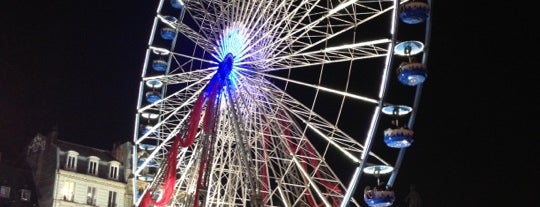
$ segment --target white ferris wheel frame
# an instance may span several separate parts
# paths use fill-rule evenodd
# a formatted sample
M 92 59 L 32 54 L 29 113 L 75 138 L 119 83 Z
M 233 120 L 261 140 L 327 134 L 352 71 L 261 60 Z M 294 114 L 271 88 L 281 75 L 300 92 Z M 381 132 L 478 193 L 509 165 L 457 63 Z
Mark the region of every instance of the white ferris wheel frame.
M 189 121 L 189 115 L 199 95 L 215 74 L 220 56 L 218 49 L 220 42 L 211 40 L 223 39 L 222 33 L 232 25 L 242 21 L 241 26 L 254 33 L 243 41 L 249 43 L 239 54 L 234 77 L 235 89 L 244 93 L 231 93 L 224 89 L 224 99 L 218 107 L 222 114 L 229 114 L 216 120 L 222 140 L 234 140 L 239 135 L 283 139 L 282 135 L 264 134 L 263 125 L 241 130 L 230 128 L 234 126 L 254 124 L 256 122 L 237 123 L 241 120 L 247 120 L 266 115 L 269 120 L 284 121 L 291 130 L 289 138 L 297 144 L 296 152 L 300 149 L 308 150 L 312 145 L 305 134 L 307 130 L 318 135 L 326 145 L 323 149 L 332 148 L 357 166 L 348 183 L 337 179 L 336 183 L 346 190 L 345 194 L 337 195 L 343 200 L 342 205 L 353 204 L 359 206 L 359 202 L 351 198 L 362 175 L 362 170 L 370 161 L 383 165 L 392 165 L 370 150 L 380 119 L 382 107 L 386 106 L 385 96 L 393 63 L 394 47 L 397 41 L 397 8 L 401 2 L 396 0 L 378 1 L 347 0 L 339 2 L 306 0 L 297 2 L 283 1 L 273 4 L 264 4 L 259 1 L 185 1 L 177 22 L 172 22 L 161 12 L 167 1 L 161 0 L 157 9 L 142 74 L 134 134 L 133 173 L 136 179 L 151 162 L 160 163 L 165 160 L 172 142 Z M 384 58 L 384 64 L 380 73 L 377 96 L 364 95 L 350 91 L 273 74 L 273 72 L 309 67 L 322 67 L 338 63 L 348 63 L 375 58 Z M 313 90 L 318 93 L 329 93 L 344 99 L 352 100 L 373 106 L 368 131 L 363 138 L 353 137 L 322 116 L 313 111 L 313 107 L 300 101 L 269 80 L 279 81 Z M 294 154 L 286 158 L 275 152 L 275 157 L 255 153 L 250 159 L 253 163 L 265 163 L 266 159 L 285 160 L 288 167 L 279 171 L 283 175 L 297 172 L 317 196 L 317 200 L 328 206 L 332 205 L 327 192 L 320 188 L 322 182 L 328 182 L 303 169 L 301 156 Z M 392 19 L 387 24 L 389 38 L 384 38 L 326 46 L 328 42 L 356 29 L 363 24 L 391 12 Z M 177 179 L 175 188 L 187 193 L 194 191 L 194 180 L 190 178 L 197 163 L 202 143 L 196 141 L 192 146 L 181 148 L 178 154 Z M 175 51 L 180 43 L 175 37 L 169 48 L 155 45 L 159 24 L 170 25 L 187 41 L 195 46 L 191 53 Z M 158 80 L 165 85 L 162 90 L 163 97 L 158 101 L 148 104 L 144 102 L 145 83 L 151 80 Z M 167 55 L 169 68 L 164 75 L 148 75 L 151 58 L 154 54 Z M 141 115 L 150 111 L 159 112 L 159 119 L 149 130 L 153 133 L 140 134 L 138 127 L 143 123 Z M 156 143 L 156 147 L 140 165 L 137 155 L 138 146 L 145 143 Z M 326 162 L 326 152 L 315 151 L 309 159 L 316 159 L 317 165 L 312 168 L 331 168 Z M 408 124 L 412 128 L 422 86 L 418 85 L 415 92 L 413 112 Z M 402 149 L 394 165 L 395 172 L 387 182 L 392 185 L 406 150 Z M 197 24 L 198 29 L 182 22 L 184 15 L 189 15 Z M 285 190 L 277 186 L 271 194 L 287 198 Z M 281 18 L 259 18 L 249 12 L 270 14 Z M 235 159 L 232 152 L 220 152 L 224 159 Z M 138 179 L 133 180 L 133 196 L 137 194 Z M 247 140 L 249 147 L 262 147 L 252 140 Z M 207 22 L 232 22 L 213 27 Z M 209 12 L 214 6 L 218 10 L 233 12 L 214 13 Z M 285 205 L 293 206 L 302 202 L 297 200 L 290 203 L 283 201 Z M 338 22 L 329 26 L 320 26 L 325 21 Z M 211 164 L 215 168 L 221 165 L 218 158 Z M 161 180 L 155 179 L 148 186 L 157 186 Z M 167 90 L 175 85 L 184 85 L 177 90 Z M 282 184 L 299 188 L 295 182 Z M 325 172 L 332 177 L 338 177 L 331 171 Z M 224 117 L 243 116 L 232 120 Z M 275 109 L 284 110 L 284 115 L 276 115 L 282 113 Z M 217 183 L 215 187 L 228 188 Z M 134 203 L 138 204 L 140 200 L 134 198 Z M 225 176 L 222 168 L 221 174 L 216 176 Z M 232 174 L 243 174 L 240 170 Z M 428 58 L 424 53 L 423 62 Z M 264 86 L 255 90 L 254 86 Z M 163 173 L 161 168 L 156 175 Z M 221 196 L 214 193 L 215 199 Z M 325 2 L 326 7 L 319 6 Z M 210 198 L 212 193 L 205 195 Z

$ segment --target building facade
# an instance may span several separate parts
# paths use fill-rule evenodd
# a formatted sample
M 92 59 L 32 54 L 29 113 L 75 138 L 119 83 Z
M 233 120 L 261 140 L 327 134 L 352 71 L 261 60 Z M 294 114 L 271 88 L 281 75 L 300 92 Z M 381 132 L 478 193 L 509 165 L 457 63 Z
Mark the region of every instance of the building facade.
M 84 206 L 117 207 L 128 207 L 132 206 L 132 199 L 131 182 L 129 177 L 131 173 L 131 156 L 132 144 L 128 142 L 113 147 L 111 151 L 93 148 L 57 139 L 57 132 L 54 130 L 48 135 L 37 134 L 28 146 L 26 158 L 32 172 L 37 194 L 37 199 L 40 207 L 61 207 Z
M 37 199 L 33 182 L 32 175 L 30 170 L 9 164 L 5 163 L 0 159 L 0 207 L 38 207 Z

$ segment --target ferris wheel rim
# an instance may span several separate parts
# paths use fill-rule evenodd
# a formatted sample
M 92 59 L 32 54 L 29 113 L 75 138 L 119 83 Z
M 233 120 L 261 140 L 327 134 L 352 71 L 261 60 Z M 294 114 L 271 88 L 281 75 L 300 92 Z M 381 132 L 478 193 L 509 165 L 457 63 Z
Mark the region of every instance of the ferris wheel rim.
M 261 60 L 250 60 L 238 65 L 239 70 L 231 72 L 238 77 L 230 79 L 240 84 L 237 87 L 244 87 L 245 92 L 250 92 L 249 85 L 239 83 L 242 81 L 254 79 L 252 83 L 265 84 L 265 86 L 274 86 L 267 91 L 278 91 L 280 87 L 268 81 L 264 82 L 264 78 L 252 78 L 260 74 L 264 74 L 268 77 L 279 79 L 268 72 L 283 70 L 288 71 L 294 68 L 302 68 L 306 66 L 319 66 L 323 68 L 329 65 L 340 62 L 348 62 L 338 56 L 344 51 L 353 51 L 352 54 L 365 54 L 365 57 L 350 58 L 350 62 L 364 59 L 384 57 L 386 63 L 381 80 L 382 84 L 381 89 L 377 97 L 373 98 L 368 97 L 346 91 L 335 90 L 329 87 L 323 87 L 303 82 L 287 77 L 280 79 L 287 84 L 297 84 L 322 93 L 332 93 L 350 98 L 355 97 L 359 100 L 369 103 L 374 107 L 373 116 L 371 121 L 372 125 L 367 139 L 371 140 L 375 133 L 381 112 L 381 106 L 385 105 L 384 85 L 385 85 L 389 76 L 389 71 L 391 67 L 395 38 L 394 36 L 391 40 L 387 40 L 376 42 L 365 42 L 346 44 L 342 46 L 325 47 L 321 50 L 315 50 L 309 51 L 308 48 L 317 48 L 313 44 L 303 47 L 288 55 L 273 55 Z M 189 116 L 189 108 L 194 106 L 196 97 L 205 92 L 209 82 L 203 83 L 203 80 L 212 81 L 211 76 L 217 74 L 217 68 L 209 68 L 209 71 L 215 70 L 214 72 L 206 73 L 206 79 L 201 76 L 194 76 L 187 81 L 191 85 L 184 90 L 166 97 L 145 107 L 140 107 L 142 112 L 151 109 L 156 109 L 163 106 L 163 103 L 168 104 L 165 109 L 169 115 L 167 116 L 172 120 L 180 116 L 186 118 Z M 312 120 L 317 121 L 317 124 L 328 122 L 328 126 L 334 125 L 329 122 L 322 116 L 313 113 L 313 107 L 294 101 L 294 97 L 287 96 L 286 92 L 277 93 L 281 98 L 276 97 L 273 99 L 288 101 L 280 106 L 283 110 L 289 107 L 295 107 L 295 110 L 288 110 L 293 114 L 298 113 L 295 119 L 303 122 L 307 124 L 306 128 L 310 128 L 316 132 L 332 127 L 325 127 L 317 126 Z M 210 58 L 207 62 L 212 63 L 219 62 L 221 57 L 218 51 L 212 51 L 208 41 L 204 41 L 202 37 L 208 37 L 213 33 L 213 29 L 206 31 L 200 29 L 201 36 L 189 32 L 185 33 L 177 30 L 178 34 L 182 34 L 194 44 Z M 169 68 L 170 71 L 177 71 L 171 75 L 159 76 L 147 76 L 142 78 L 148 80 L 158 80 L 165 85 L 182 83 L 180 79 L 170 78 L 174 76 L 184 78 L 186 77 L 181 74 L 194 74 L 200 69 L 205 69 L 200 67 L 186 68 L 179 64 L 178 68 Z M 342 144 L 331 144 L 350 152 L 362 152 L 362 145 L 344 132 L 340 132 L 339 128 L 333 126 L 338 130 L 332 133 L 341 134 L 341 139 L 336 140 L 332 137 L 326 137 L 329 143 L 338 141 Z M 175 59 L 174 55 L 186 59 L 192 59 L 190 65 L 197 61 L 204 61 L 205 58 L 197 57 L 194 48 L 192 54 L 172 52 L 173 50 L 154 48 L 150 50 L 159 55 L 167 55 L 172 54 L 169 60 L 181 62 L 179 59 Z M 171 146 L 167 143 L 174 139 L 182 129 L 177 126 L 168 126 L 166 122 L 161 122 L 160 125 L 166 127 L 168 131 L 166 137 L 159 140 L 162 144 L 158 148 L 164 148 Z M 354 162 L 359 163 L 365 163 L 369 156 L 375 157 L 385 165 L 389 165 L 388 162 L 380 158 L 368 149 L 363 151 L 366 153 Z M 356 1 L 347 1 L 327 11 L 331 15 L 338 13 L 343 9 L 356 4 Z M 317 60 L 322 55 L 328 54 L 333 54 L 331 61 L 315 63 L 309 61 Z M 147 138 L 152 135 L 139 137 L 136 131 L 134 138 L 135 142 L 144 144 Z M 248 60 L 255 55 L 244 56 L 246 48 L 238 52 L 238 56 L 240 60 Z M 254 66 L 255 65 L 261 65 L 270 69 L 250 72 L 247 69 L 251 67 L 255 69 L 263 68 Z M 275 46 L 271 44 L 265 44 L 257 51 L 264 51 Z M 182 2 L 182 6 L 189 14 L 190 1 Z M 358 149 L 350 149 L 342 143 L 358 145 Z M 332 40 L 323 38 L 315 42 L 318 44 L 330 40 Z M 308 31 L 309 24 L 303 25 L 297 26 Z M 386 12 L 395 10 L 395 5 L 387 8 Z M 291 61 L 294 64 L 282 64 L 283 60 Z M 387 47 L 377 46 L 377 44 L 387 44 Z M 395 34 L 397 29 L 391 29 L 391 33 Z M 285 49 L 280 49 L 278 54 L 282 54 Z M 299 57 L 308 60 L 303 63 Z M 278 42 L 286 42 L 287 39 L 282 39 Z M 155 153 L 151 156 L 160 156 L 159 153 Z M 301 39 L 299 36 L 292 39 L 297 40 Z M 179 24 L 182 20 L 179 19 L 175 24 Z M 204 25 L 199 25 L 200 28 L 205 28 Z M 187 123 L 187 118 L 182 122 Z M 364 146 L 369 145 L 369 140 Z M 322 18 L 315 21 L 323 21 Z M 139 102 L 143 102 L 141 96 Z M 302 33 L 301 28 L 298 34 Z M 329 202 L 322 198 L 322 201 Z M 179 103 L 184 101 L 184 105 Z M 155 125 L 152 130 L 156 130 Z M 162 133 L 166 131 L 161 131 L 157 133 Z M 164 158 L 164 153 L 160 157 Z M 193 160 L 188 162 L 193 164 Z M 164 4 L 162 0 L 160 5 Z M 292 44 L 291 47 L 297 47 Z M 371 48 L 374 50 L 367 51 Z M 315 103 L 317 98 L 312 102 Z M 298 141 L 302 142 L 303 138 Z M 354 155 L 349 156 L 354 158 Z M 316 189 L 314 191 L 321 191 Z M 304 115 L 305 113 L 310 115 Z M 170 100 L 177 99 L 173 101 Z

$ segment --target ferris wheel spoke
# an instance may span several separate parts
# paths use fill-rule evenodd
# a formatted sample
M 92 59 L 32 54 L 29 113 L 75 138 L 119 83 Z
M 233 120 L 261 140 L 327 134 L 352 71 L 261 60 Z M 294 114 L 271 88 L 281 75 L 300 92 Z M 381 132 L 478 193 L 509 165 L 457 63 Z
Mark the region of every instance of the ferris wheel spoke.
M 196 23 L 199 28 L 198 31 L 202 33 L 206 37 L 209 39 L 214 40 L 218 38 L 220 33 L 226 28 L 223 27 L 227 26 L 228 22 L 232 20 L 231 12 L 235 6 L 235 2 L 231 1 L 211 0 L 204 0 L 202 1 L 190 1 L 186 2 L 185 6 L 189 14 L 193 19 Z
M 353 138 L 342 131 L 336 126 L 327 121 L 322 117 L 280 89 L 263 79 L 260 79 L 260 82 L 253 82 L 252 78 L 239 81 L 246 85 L 245 89 L 248 94 L 260 93 L 265 94 L 264 97 L 270 98 L 263 104 L 270 105 L 274 105 L 295 115 L 295 118 L 301 121 L 305 126 L 316 134 L 324 139 L 331 145 L 338 149 L 348 157 L 355 162 L 360 162 L 358 158 L 363 149 L 363 146 Z M 388 163 L 373 153 L 369 153 L 383 163 Z M 258 89 L 251 87 L 257 85 L 263 85 L 268 87 L 261 87 L 265 89 Z M 254 99 L 257 100 L 265 100 L 263 99 Z M 272 104 L 267 103 L 269 100 Z
M 160 166 L 159 170 L 154 178 L 150 183 L 149 186 L 155 186 L 148 189 L 153 189 L 157 186 L 162 184 L 163 180 L 161 179 L 164 175 L 164 170 L 166 165 L 168 164 L 166 158 L 169 152 L 168 148 L 170 148 L 171 142 L 167 141 L 163 141 L 156 147 L 147 155 L 146 160 L 142 165 L 138 165 L 134 170 L 133 175 L 137 176 L 141 175 L 143 170 L 149 165 L 147 164 L 151 162 L 155 165 Z M 184 155 L 185 155 L 189 148 L 181 148 L 177 157 L 181 161 L 177 163 L 177 169 L 180 169 L 181 165 L 183 162 Z
M 260 36 L 260 33 L 263 28 L 267 28 L 268 22 L 272 22 L 275 21 L 275 18 L 258 18 L 261 16 L 273 16 L 272 14 L 279 11 L 285 4 L 286 1 L 283 1 L 278 4 L 273 2 L 257 1 L 251 1 L 254 3 L 247 7 L 243 8 L 240 12 L 240 16 L 234 21 L 239 22 L 245 25 L 245 26 L 248 31 L 252 31 L 251 38 L 247 41 L 249 42 L 253 41 L 255 37 Z M 244 0 L 239 2 L 245 2 Z
M 243 51 L 237 55 L 239 57 L 238 61 L 242 61 L 245 57 L 252 57 L 252 54 L 247 55 L 253 47 L 261 47 L 260 45 L 268 44 L 269 39 L 273 38 L 272 33 L 273 29 L 267 29 L 263 31 L 264 28 L 269 28 L 273 27 L 278 19 L 274 18 L 258 18 L 262 16 L 274 16 L 282 7 L 286 5 L 286 1 L 282 1 L 278 4 L 273 2 L 255 1 L 236 1 L 241 6 L 236 6 L 233 12 L 234 17 L 232 21 L 224 22 L 230 27 L 239 29 L 241 33 L 243 33 L 245 40 Z M 262 57 L 263 55 L 259 53 L 254 56 Z
M 261 2 L 251 1 L 235 1 L 228 4 L 226 5 L 230 7 L 230 8 L 225 9 L 231 13 L 227 15 L 231 17 L 224 22 L 248 22 L 253 21 L 253 17 L 257 15 L 249 15 L 250 13 L 255 14 L 257 14 L 260 8 L 263 4 Z
M 203 89 L 208 83 L 208 79 L 209 81 L 213 74 L 214 73 L 210 73 L 203 77 L 205 78 L 198 79 L 190 84 L 160 100 L 154 102 L 143 107 L 139 110 L 140 112 L 149 111 L 162 111 L 162 113 L 169 113 L 177 109 L 177 107 L 183 106 L 187 100 L 192 100 L 196 98 L 195 96 L 200 93 Z
M 201 34 L 197 32 L 187 25 L 182 22 L 172 22 L 165 17 L 167 16 L 159 15 L 158 14 L 158 18 L 163 22 L 168 25 L 172 28 L 174 28 L 180 33 L 190 40 L 205 51 L 209 53 L 213 52 L 213 43 L 209 42 L 207 37 L 201 36 Z
M 245 50 L 251 53 L 243 57 L 243 59 L 262 54 L 267 57 L 272 55 L 283 41 L 286 41 L 290 39 L 287 35 L 292 30 L 299 26 L 304 19 L 309 18 L 310 11 L 315 8 L 315 5 L 320 1 L 316 0 L 304 0 L 299 2 L 289 1 L 282 1 L 275 9 L 274 7 L 270 16 L 274 18 L 269 18 L 260 25 L 257 25 L 258 29 L 250 38 L 255 39 L 252 44 L 247 47 Z M 267 28 L 264 32 L 264 34 L 258 35 L 262 30 L 263 28 Z
M 194 20 L 196 25 L 199 27 L 197 30 L 199 32 L 205 37 L 209 39 L 215 38 L 210 31 L 213 31 L 209 24 L 213 22 L 217 22 L 217 18 L 214 16 L 214 12 L 207 10 L 214 8 L 219 8 L 219 5 L 214 5 L 213 1 L 187 1 L 184 6 L 185 6 L 186 10 L 190 17 Z
M 161 82 L 166 85 L 171 85 L 175 84 L 188 83 L 202 80 L 203 79 L 207 80 L 211 78 L 211 74 L 215 73 L 216 68 L 218 67 L 211 67 L 209 68 L 201 69 L 188 72 L 171 74 L 165 75 L 159 75 L 155 76 L 143 77 L 143 81 L 157 80 Z
M 305 134 L 299 125 L 292 123 L 290 125 L 292 130 L 290 139 L 298 139 L 292 147 L 296 148 L 295 152 L 296 156 L 291 157 L 293 162 L 304 179 L 308 181 L 313 189 L 324 203 L 329 204 L 326 200 L 327 197 L 332 197 L 340 201 L 343 196 L 338 188 L 344 189 L 344 185 L 326 162 L 326 155 L 322 155 L 317 152 L 311 142 L 307 139 Z M 305 170 L 310 169 L 309 173 Z M 301 160 L 303 164 L 299 164 Z M 324 192 L 320 188 L 325 189 Z
M 262 120 L 258 116 L 263 117 L 269 114 L 274 114 L 265 119 L 270 123 L 286 123 L 287 127 L 281 127 L 286 129 L 290 135 L 286 136 L 280 135 L 284 133 L 280 127 L 276 126 L 265 127 L 264 122 L 258 122 L 253 124 L 253 130 L 259 132 L 256 134 L 264 134 L 272 139 L 281 140 L 278 142 L 271 142 L 277 145 L 266 146 L 271 149 L 280 149 L 287 148 L 293 154 L 291 158 L 283 158 L 283 156 L 276 156 L 281 160 L 286 159 L 287 163 L 286 168 L 295 167 L 297 171 L 303 173 L 303 178 L 297 178 L 301 180 L 305 179 L 310 181 L 312 186 L 319 196 L 325 195 L 324 199 L 330 195 L 337 199 L 343 196 L 336 192 L 327 193 L 322 193 L 319 187 L 329 188 L 331 186 L 335 187 L 339 186 L 344 187 L 337 177 L 319 154 L 313 150 L 314 148 L 303 133 L 300 127 L 293 123 L 289 123 L 289 119 L 284 117 L 280 118 L 279 117 L 273 118 L 278 111 L 286 111 L 276 103 L 272 104 L 266 102 L 260 103 L 258 102 L 268 95 L 261 95 L 265 92 L 256 92 L 248 88 L 251 85 L 258 85 L 259 83 L 252 82 L 251 79 L 244 79 L 238 82 L 245 83 L 238 87 L 237 97 L 236 99 L 240 106 L 247 106 L 240 111 L 260 111 L 261 113 L 248 113 L 247 115 L 256 116 L 245 120 Z M 299 159 L 308 165 L 306 169 L 298 164 Z M 273 105 L 273 108 L 264 107 L 260 110 L 258 106 L 266 106 Z M 264 157 L 264 153 L 260 153 L 258 157 Z M 308 168 L 314 171 L 309 173 L 306 170 Z M 248 101 L 249 100 L 260 100 L 256 102 Z M 269 132 L 265 133 L 263 129 L 267 129 Z M 271 131 L 277 131 L 272 134 Z M 265 101 L 271 101 L 272 99 Z
M 173 55 L 176 56 L 186 58 L 193 61 L 194 60 L 198 61 L 215 65 L 218 65 L 219 63 L 212 60 L 210 60 L 203 58 L 194 56 L 181 53 L 178 53 L 174 52 Z
M 189 71 L 193 70 L 195 64 L 197 63 L 201 64 L 204 63 L 212 65 L 218 65 L 219 63 L 213 60 L 209 60 L 205 58 L 193 55 L 186 54 L 178 52 L 171 51 L 167 49 L 162 48 L 153 46 L 149 46 L 149 50 L 155 51 L 159 51 L 162 55 L 171 55 L 171 53 L 174 60 L 175 61 L 171 62 L 169 74 L 170 73 L 186 72 L 185 68 L 189 68 L 188 72 Z
M 281 70 L 302 67 L 306 67 L 325 64 L 334 63 L 364 59 L 384 57 L 387 55 L 387 46 L 391 41 L 388 39 L 380 39 L 382 40 L 377 40 L 353 44 L 347 44 L 339 46 L 326 48 L 322 50 L 285 55 L 269 59 L 260 60 L 256 60 L 253 62 L 245 61 L 244 64 L 263 64 L 268 66 L 268 69 L 262 71 L 266 72 L 276 70 Z
M 257 48 L 249 56 L 262 52 L 266 52 L 269 47 L 268 43 L 270 42 L 274 43 L 275 38 L 283 35 L 286 31 L 292 27 L 290 24 L 295 22 L 289 21 L 292 19 L 298 14 L 303 13 L 304 19 L 308 14 L 301 9 L 311 0 L 304 0 L 299 2 L 287 1 L 280 1 L 280 4 L 272 5 L 273 2 L 267 4 L 267 6 L 272 6 L 270 11 L 259 14 L 262 15 L 268 14 L 267 16 L 271 18 L 261 18 L 249 28 L 254 28 L 249 31 L 253 31 L 251 36 L 249 37 L 249 41 L 254 43 L 250 45 L 245 50 L 252 50 L 253 48 Z M 252 16 L 258 16 L 257 14 Z M 296 3 L 298 5 L 293 5 Z
M 134 133 L 134 142 L 139 150 L 136 160 L 134 187 L 140 187 L 156 198 L 162 192 L 169 200 L 173 191 L 171 206 L 334 206 L 363 206 L 356 200 L 365 200 L 361 193 L 355 193 L 354 189 L 364 171 L 368 174 L 378 166 L 392 171 L 392 166 L 375 153 L 379 146 L 372 149 L 373 138 L 380 129 L 380 117 L 396 105 L 381 102 L 386 99 L 389 71 L 394 65 L 392 54 L 396 40 L 396 18 L 406 14 L 396 9 L 408 0 L 340 0 L 336 1 L 308 0 L 275 1 L 267 0 L 173 0 L 168 9 L 162 0 L 159 4 L 143 69 L 137 108 L 136 127 L 145 126 Z M 156 204 L 156 200 L 150 201 L 133 190 L 135 203 Z M 415 71 L 403 71 L 398 74 L 423 81 L 424 76 L 413 77 Z M 157 173 L 148 173 L 147 168 L 158 162 Z M 416 2 L 405 8 L 426 9 Z M 161 39 L 155 39 L 157 28 L 161 30 Z M 174 187 L 170 188 L 171 178 L 175 179 Z M 147 151 L 145 156 L 139 156 L 141 151 Z M 391 147 L 384 131 L 386 144 Z M 416 21 L 412 15 L 407 21 Z M 164 15 L 173 13 L 176 18 Z M 156 149 L 147 150 L 149 145 Z M 170 149 L 180 145 L 180 149 Z
M 320 45 L 331 39 L 341 37 L 340 35 L 387 12 L 392 10 L 392 1 L 360 1 L 350 0 L 334 6 L 329 4 L 327 8 L 320 8 L 325 10 L 325 12 L 314 13 L 307 19 L 313 20 L 306 24 L 302 21 L 297 22 L 294 27 L 296 29 L 284 28 L 282 29 L 289 31 L 275 40 L 274 44 L 268 45 L 272 49 L 264 48 L 258 48 L 261 50 L 266 50 L 273 51 L 272 55 L 277 56 L 283 53 L 287 53 L 291 50 L 296 53 L 308 50 L 312 48 L 320 48 L 324 45 Z M 327 21 L 335 22 L 331 24 Z M 294 18 L 289 21 L 295 21 Z M 312 7 L 318 6 L 317 4 Z M 299 18 L 302 20 L 305 18 Z
M 149 131 L 138 138 L 137 144 L 149 140 L 156 140 L 160 142 L 165 142 L 170 140 L 179 133 L 185 124 L 191 108 L 193 104 L 208 82 L 208 77 L 205 79 L 201 79 L 168 96 L 163 99 L 141 108 L 140 113 L 147 111 L 160 111 L 161 120 L 149 129 Z M 211 74 L 207 75 L 211 77 Z
M 171 140 L 180 130 L 181 126 L 185 125 L 186 121 L 187 113 L 178 111 L 175 113 L 163 114 L 163 120 L 159 122 L 150 129 L 149 133 L 142 135 L 136 144 L 145 142 L 148 140 L 152 140 L 160 142 L 167 142 Z M 181 106 L 186 108 L 187 106 Z
M 274 86 L 269 93 L 274 95 L 270 96 L 280 103 L 284 105 L 281 106 L 286 109 L 304 124 L 311 130 L 326 140 L 331 145 L 335 146 L 344 153 L 352 160 L 359 163 L 356 154 L 363 151 L 363 146 L 336 126 L 332 124 L 316 113 L 280 89 Z M 388 163 L 375 154 L 370 152 L 370 155 L 374 157 L 383 163 Z
M 338 128 L 329 123 L 320 116 L 311 112 L 305 106 L 301 106 L 300 102 L 294 101 L 285 101 L 287 106 L 291 113 L 293 114 L 306 125 L 306 127 L 313 131 L 327 141 L 329 145 L 332 145 L 338 149 L 354 162 L 360 162 L 358 153 L 362 152 L 364 147 L 360 144 L 353 138 L 346 134 Z M 384 164 L 389 164 L 373 152 L 368 153 L 379 161 Z
M 353 99 L 354 100 L 364 101 L 365 102 L 375 104 L 379 103 L 379 100 L 377 99 L 364 96 L 345 91 L 337 90 L 322 86 L 297 80 L 289 79 L 291 78 L 282 77 L 266 73 L 253 72 L 255 73 L 268 78 L 270 79 L 274 79 L 291 83 L 306 87 L 311 89 L 325 92 Z
M 174 192 L 175 195 L 172 202 L 184 202 L 178 199 L 185 198 L 185 193 L 194 190 L 189 187 L 192 183 L 185 183 L 191 180 L 187 179 L 192 174 L 194 161 L 196 160 L 196 152 L 193 148 L 197 148 L 197 144 L 192 145 L 194 146 L 189 147 L 181 148 L 177 156 L 178 161 L 176 167 L 178 175 L 180 175 L 175 184 L 175 189 L 179 189 Z M 156 154 L 155 152 L 167 144 L 163 143 L 148 157 L 155 159 L 155 163 L 159 163 L 161 169 L 165 169 L 165 166 L 168 164 L 166 159 L 160 158 L 158 157 L 166 157 L 166 154 Z M 156 177 L 151 181 L 149 189 L 154 189 L 158 186 L 163 185 L 164 171 L 160 170 L 160 172 L 156 173 Z M 139 174 L 143 168 L 139 168 L 134 174 Z
M 200 146 L 200 142 L 196 142 L 192 145 L 181 149 L 183 150 L 179 153 L 177 167 L 179 177 L 176 182 L 175 187 L 177 189 L 177 198 L 185 197 L 187 193 L 191 193 L 196 190 L 193 188 L 194 184 L 194 180 L 193 177 L 198 167 L 196 167 L 198 155 L 198 151 L 197 150 Z M 178 195 L 182 193 L 184 195 Z

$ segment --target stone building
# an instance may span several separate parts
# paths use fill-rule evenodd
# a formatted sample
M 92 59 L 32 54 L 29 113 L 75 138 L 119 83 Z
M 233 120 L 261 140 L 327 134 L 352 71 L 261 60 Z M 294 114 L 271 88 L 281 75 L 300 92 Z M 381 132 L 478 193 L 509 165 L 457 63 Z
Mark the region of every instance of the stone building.
M 128 142 L 113 147 L 112 151 L 98 149 L 69 142 L 58 139 L 56 130 L 53 130 L 49 135 L 37 134 L 33 139 L 27 148 L 27 152 L 26 159 L 32 172 L 37 194 L 37 199 L 41 207 L 99 206 L 106 207 L 127 207 L 132 206 L 132 194 L 130 177 L 131 171 L 131 156 L 132 144 Z
M 3 162 L 0 157 L 0 207 L 38 207 L 37 198 L 33 182 L 32 177 L 31 171 L 22 167 L 7 163 Z

